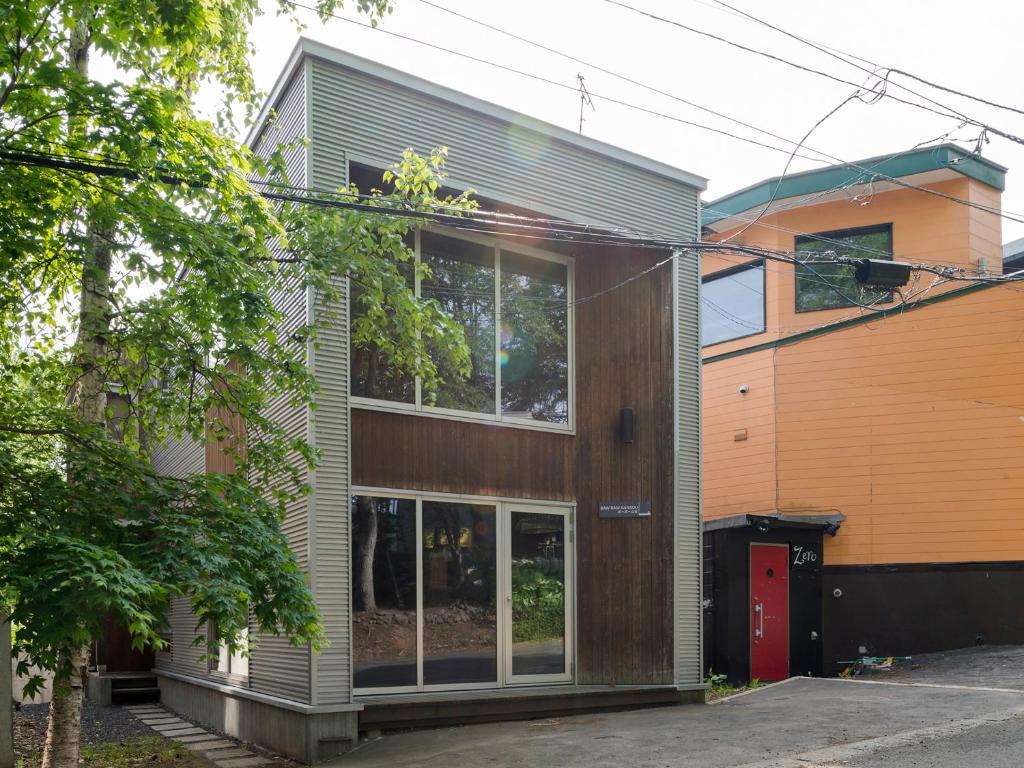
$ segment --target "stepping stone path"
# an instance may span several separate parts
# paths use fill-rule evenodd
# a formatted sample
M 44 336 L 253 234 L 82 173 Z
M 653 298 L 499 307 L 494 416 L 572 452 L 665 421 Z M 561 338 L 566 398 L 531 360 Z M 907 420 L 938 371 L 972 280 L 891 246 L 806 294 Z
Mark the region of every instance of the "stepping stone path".
M 124 707 L 129 712 L 162 736 L 181 743 L 188 749 L 201 753 L 220 768 L 255 768 L 275 763 L 279 765 L 284 762 L 265 755 L 258 754 L 244 748 L 237 743 L 218 734 L 210 733 L 177 716 L 158 705 L 138 705 Z

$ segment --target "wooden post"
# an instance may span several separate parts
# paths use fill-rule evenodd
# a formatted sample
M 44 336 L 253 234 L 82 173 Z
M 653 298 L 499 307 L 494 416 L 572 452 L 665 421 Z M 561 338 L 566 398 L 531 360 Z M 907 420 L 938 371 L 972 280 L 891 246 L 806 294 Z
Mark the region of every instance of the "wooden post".
M 13 684 L 11 660 L 11 626 L 6 620 L 0 623 L 0 768 L 14 768 L 12 703 L 13 699 Z

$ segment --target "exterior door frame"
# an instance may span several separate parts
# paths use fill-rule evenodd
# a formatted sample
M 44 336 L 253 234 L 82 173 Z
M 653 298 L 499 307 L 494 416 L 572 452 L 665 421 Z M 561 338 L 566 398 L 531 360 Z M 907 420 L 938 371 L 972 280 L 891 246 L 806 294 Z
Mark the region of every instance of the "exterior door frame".
M 503 685 L 507 687 L 527 685 L 571 683 L 574 679 L 575 661 L 575 618 L 574 521 L 571 507 L 546 506 L 528 503 L 507 502 L 502 505 L 504 521 L 498 524 L 504 539 L 504 548 L 499 557 L 502 571 L 501 580 L 503 596 L 500 600 L 499 625 L 502 635 L 499 645 L 504 647 L 503 660 Z M 559 516 L 563 522 L 564 575 L 564 665 L 561 673 L 533 675 L 514 675 L 513 667 L 512 567 L 512 516 L 514 512 Z
M 785 610 L 786 652 L 785 663 L 788 677 L 790 672 L 791 652 L 790 646 L 791 642 L 789 625 L 790 621 L 789 566 L 789 543 L 775 542 L 748 542 L 748 564 L 746 613 L 748 622 L 748 630 L 747 637 L 749 672 L 750 678 L 754 680 L 754 660 L 753 656 L 754 644 L 754 629 L 751 622 L 753 589 L 753 547 L 763 547 L 782 548 L 786 550 L 785 560 L 787 572 L 785 599 Z
M 411 490 L 365 486 L 353 486 L 351 496 L 369 496 L 406 499 L 415 502 L 416 591 L 417 681 L 415 685 L 362 688 L 353 687 L 354 696 L 359 697 L 394 694 L 472 690 L 492 690 L 515 686 L 572 683 L 575 678 L 575 627 L 576 623 L 575 576 L 575 504 L 571 502 L 535 502 L 499 497 L 439 492 L 419 492 Z M 424 630 L 422 582 L 423 556 L 422 523 L 422 505 L 424 501 L 450 501 L 494 506 L 496 514 L 497 604 L 496 610 L 497 648 L 497 679 L 495 683 L 423 684 L 423 636 Z M 566 601 L 565 646 L 566 663 L 563 675 L 512 676 L 511 585 L 511 512 L 516 511 L 561 515 L 565 521 L 565 585 Z M 351 642 L 352 628 L 350 616 L 349 637 Z M 349 598 L 351 610 L 352 595 L 350 586 Z

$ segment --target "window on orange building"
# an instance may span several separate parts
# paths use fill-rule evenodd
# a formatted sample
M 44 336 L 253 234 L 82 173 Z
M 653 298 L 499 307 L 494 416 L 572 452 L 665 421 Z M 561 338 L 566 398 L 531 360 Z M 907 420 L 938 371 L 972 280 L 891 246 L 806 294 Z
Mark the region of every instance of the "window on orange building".
M 892 291 L 865 288 L 855 281 L 853 266 L 835 263 L 836 255 L 857 259 L 892 259 L 892 224 L 881 225 L 798 236 L 795 240 L 795 250 L 803 263 L 796 266 L 796 312 L 805 312 L 892 301 Z
M 701 343 L 705 346 L 765 332 L 765 315 L 764 264 L 762 260 L 709 275 L 703 279 L 701 298 Z

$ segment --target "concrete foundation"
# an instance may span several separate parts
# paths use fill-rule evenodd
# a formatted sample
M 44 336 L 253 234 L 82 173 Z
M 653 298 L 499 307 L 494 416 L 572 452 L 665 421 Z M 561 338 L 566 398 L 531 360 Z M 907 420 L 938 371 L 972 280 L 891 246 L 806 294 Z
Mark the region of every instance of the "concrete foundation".
M 358 713 L 360 704 L 317 707 L 183 675 L 158 672 L 161 703 L 167 708 L 191 720 L 245 742 L 257 745 L 304 763 L 315 763 L 341 755 L 355 747 L 358 740 Z
M 96 672 L 90 672 L 88 677 L 86 689 L 86 699 L 92 703 L 105 707 L 112 705 L 112 692 L 111 679 Z

